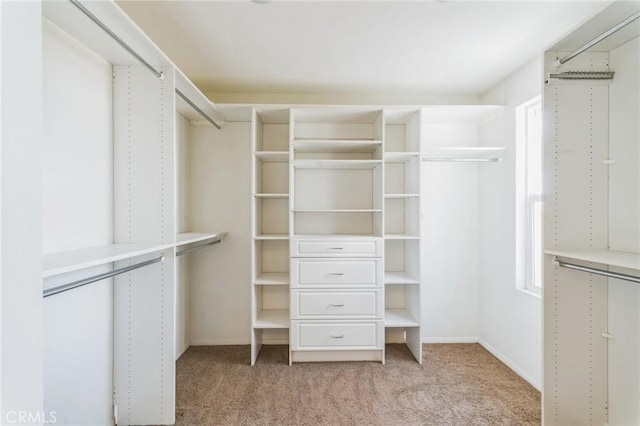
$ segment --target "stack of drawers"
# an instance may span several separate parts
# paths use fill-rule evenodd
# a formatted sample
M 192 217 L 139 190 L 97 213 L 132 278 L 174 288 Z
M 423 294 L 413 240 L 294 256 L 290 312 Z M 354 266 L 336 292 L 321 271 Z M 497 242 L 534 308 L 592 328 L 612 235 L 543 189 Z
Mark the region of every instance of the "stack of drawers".
M 290 339 L 291 361 L 373 360 L 384 361 L 384 330 L 383 239 L 374 237 L 349 240 L 336 236 L 323 239 L 309 239 L 299 238 L 291 240 L 291 287 L 290 308 L 291 316 Z

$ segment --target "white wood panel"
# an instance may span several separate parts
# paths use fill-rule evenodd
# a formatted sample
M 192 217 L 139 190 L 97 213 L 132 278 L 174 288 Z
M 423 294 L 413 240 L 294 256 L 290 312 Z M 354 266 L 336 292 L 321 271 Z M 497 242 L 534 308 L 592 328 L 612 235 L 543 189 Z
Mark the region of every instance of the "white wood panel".
M 42 133 L 42 109 L 41 2 L 0 2 L 0 133 L 0 281 L 0 344 L 2 351 L 0 362 L 0 415 L 3 422 L 9 412 L 19 410 L 40 414 L 43 409 L 43 340 L 42 266 L 40 256 L 42 252 L 42 175 L 41 164 L 43 148 Z

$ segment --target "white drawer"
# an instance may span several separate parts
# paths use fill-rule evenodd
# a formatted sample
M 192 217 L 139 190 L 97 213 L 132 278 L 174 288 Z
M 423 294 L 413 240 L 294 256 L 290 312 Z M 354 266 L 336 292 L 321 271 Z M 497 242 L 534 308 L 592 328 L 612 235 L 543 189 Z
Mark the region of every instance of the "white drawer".
M 342 291 L 328 291 L 292 290 L 291 296 L 291 319 L 382 319 L 384 310 L 383 290 Z
M 382 321 L 359 322 L 332 322 L 292 321 L 291 336 L 291 350 L 319 350 L 336 349 L 345 350 L 382 349 L 384 346 L 384 327 Z
M 379 239 L 373 239 L 356 241 L 332 240 L 299 240 L 293 239 L 291 242 L 291 257 L 382 257 L 383 250 L 383 242 L 381 238 Z
M 356 288 L 382 287 L 383 266 L 382 259 L 374 258 L 370 259 L 291 259 L 291 277 L 291 288 L 343 288 L 347 287 Z

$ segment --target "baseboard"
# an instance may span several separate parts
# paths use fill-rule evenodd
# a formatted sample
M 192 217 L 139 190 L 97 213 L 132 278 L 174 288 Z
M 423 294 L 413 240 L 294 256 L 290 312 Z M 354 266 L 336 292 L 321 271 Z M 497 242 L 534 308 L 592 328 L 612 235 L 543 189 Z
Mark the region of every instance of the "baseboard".
M 236 345 L 250 345 L 251 343 L 249 339 L 243 338 L 217 338 L 213 339 L 192 339 L 190 343 L 191 346 L 213 346 Z
M 539 391 L 541 392 L 541 383 L 535 380 L 523 370 L 501 353 L 494 348 L 488 343 L 484 339 L 479 339 L 478 343 L 489 352 L 497 358 L 530 384 Z
M 429 343 L 433 344 L 440 343 L 478 343 L 478 337 L 427 337 L 423 336 L 421 339 L 422 343 Z

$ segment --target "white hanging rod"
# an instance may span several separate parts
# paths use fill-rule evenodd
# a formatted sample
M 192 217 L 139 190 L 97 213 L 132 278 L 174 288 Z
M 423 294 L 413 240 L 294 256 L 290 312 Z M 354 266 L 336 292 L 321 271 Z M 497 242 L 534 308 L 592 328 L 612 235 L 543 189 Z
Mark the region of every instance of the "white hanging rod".
M 499 162 L 501 158 L 422 158 L 422 162 Z
M 165 74 L 159 71 L 148 62 L 132 48 L 112 31 L 101 21 L 87 9 L 77 0 L 68 0 L 72 4 L 90 19 L 105 32 L 124 49 L 139 61 L 143 65 L 157 77 L 162 80 Z
M 216 239 L 216 240 L 203 244 L 193 247 L 180 251 L 176 252 L 176 256 L 181 256 L 185 254 L 189 253 L 217 244 L 221 242 L 221 239 Z
M 614 26 L 609 29 L 603 33 L 569 54 L 562 58 L 556 61 L 556 68 L 574 58 L 598 43 L 621 29 L 637 19 L 640 18 L 640 11 L 638 11 L 633 14 Z
M 640 283 L 640 277 L 635 276 L 631 275 L 613 272 L 608 271 L 600 269 L 568 263 L 562 261 L 561 262 L 557 256 L 555 259 L 559 266 L 566 268 L 595 274 L 628 281 L 636 283 Z
M 175 92 L 178 96 L 179 96 L 187 103 L 197 112 L 218 129 L 221 129 L 221 126 L 219 125 L 210 117 L 196 105 L 185 95 L 179 90 L 176 87 Z
M 90 277 L 55 287 L 43 291 L 43 297 L 45 298 L 57 294 L 89 284 L 108 278 L 128 272 L 156 263 L 163 262 L 165 258 L 164 255 L 156 258 L 125 267 L 117 269 Z

